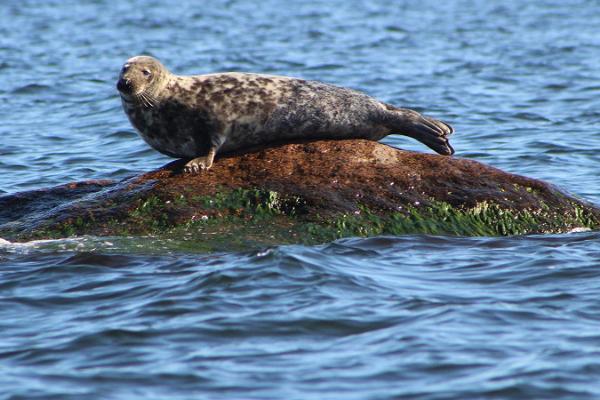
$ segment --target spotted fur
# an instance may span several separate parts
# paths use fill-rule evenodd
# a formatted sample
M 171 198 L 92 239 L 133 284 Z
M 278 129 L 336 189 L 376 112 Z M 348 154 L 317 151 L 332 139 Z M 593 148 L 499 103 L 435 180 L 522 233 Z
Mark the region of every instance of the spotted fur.
M 155 149 L 172 157 L 187 158 L 206 156 L 209 152 L 241 150 L 270 143 L 300 139 L 338 139 L 359 138 L 377 140 L 391 133 L 403 134 L 417 139 L 441 154 L 452 154 L 453 150 L 447 140 L 453 129 L 445 123 L 423 116 L 412 110 L 396 108 L 356 91 L 319 82 L 286 77 L 243 73 L 225 73 L 191 76 L 179 76 L 172 74 L 156 59 L 146 56 L 139 56 L 128 60 L 122 69 L 118 85 L 125 112 L 144 140 Z

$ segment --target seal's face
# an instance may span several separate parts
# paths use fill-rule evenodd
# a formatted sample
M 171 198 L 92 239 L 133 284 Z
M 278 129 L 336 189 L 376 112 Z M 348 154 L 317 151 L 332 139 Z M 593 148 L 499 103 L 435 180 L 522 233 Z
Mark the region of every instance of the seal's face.
M 124 99 L 129 100 L 140 100 L 145 103 L 155 97 L 155 91 L 158 82 L 163 74 L 164 68 L 157 59 L 147 56 L 138 56 L 130 59 L 123 65 L 117 84 L 117 88 Z

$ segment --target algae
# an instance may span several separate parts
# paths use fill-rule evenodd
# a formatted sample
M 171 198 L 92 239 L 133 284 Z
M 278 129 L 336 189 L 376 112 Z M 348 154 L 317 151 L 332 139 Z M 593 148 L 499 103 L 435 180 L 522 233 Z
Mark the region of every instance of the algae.
M 456 208 L 447 203 L 431 200 L 425 204 L 399 208 L 395 211 L 373 209 L 361 204 L 354 212 L 320 214 L 312 212 L 308 204 L 300 197 L 262 189 L 232 189 L 218 188 L 212 196 L 196 196 L 186 193 L 164 198 L 156 194 L 135 200 L 132 208 L 124 214 L 110 219 L 101 224 L 89 213 L 57 223 L 36 231 L 33 238 L 58 238 L 89 234 L 125 236 L 134 235 L 152 235 L 162 239 L 176 242 L 180 250 L 206 251 L 239 250 L 269 245 L 298 243 L 305 244 L 316 244 L 331 241 L 343 237 L 362 236 L 418 234 L 476 236 L 499 236 L 566 232 L 575 229 L 599 229 L 600 222 L 596 216 L 574 201 L 569 212 L 559 213 L 543 202 L 539 208 L 531 210 L 508 210 L 495 203 L 481 202 L 470 208 Z
M 312 215 L 306 211 L 306 203 L 299 196 L 286 196 L 276 192 L 257 189 L 237 189 L 229 191 L 223 190 L 212 196 L 197 197 L 185 203 L 199 205 L 193 217 L 184 223 L 169 226 L 161 232 L 171 238 L 183 238 L 187 241 L 199 241 L 212 248 L 234 248 L 239 249 L 261 245 L 296 243 L 315 244 L 352 236 L 362 236 L 418 234 L 476 236 L 499 236 L 566 232 L 577 228 L 598 229 L 600 222 L 593 215 L 577 204 L 573 204 L 572 212 L 560 215 L 547 206 L 534 210 L 507 210 L 496 204 L 482 202 L 471 208 L 465 209 L 456 208 L 447 203 L 431 200 L 427 205 L 406 207 L 398 211 L 374 210 L 362 205 L 354 213 L 342 213 L 324 216 L 318 214 Z M 154 208 L 160 208 L 158 204 L 152 203 Z

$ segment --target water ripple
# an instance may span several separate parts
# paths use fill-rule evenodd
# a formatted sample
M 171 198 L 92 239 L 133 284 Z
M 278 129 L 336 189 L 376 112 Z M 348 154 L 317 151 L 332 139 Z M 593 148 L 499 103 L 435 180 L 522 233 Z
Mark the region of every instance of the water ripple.
M 40 372 L 36 379 L 64 382 L 61 393 L 75 396 L 82 379 L 90 387 L 102 388 L 102 381 L 110 381 L 117 396 L 124 397 L 142 383 L 150 393 L 162 393 L 166 381 L 176 397 L 202 390 L 216 393 L 225 386 L 233 394 L 250 390 L 260 398 L 282 393 L 270 385 L 253 384 L 257 373 L 270 382 L 283 381 L 282 373 L 294 371 L 293 390 L 322 397 L 332 383 L 350 398 L 360 382 L 360 392 L 376 396 L 380 388 L 410 397 L 450 398 L 513 393 L 516 398 L 560 393 L 579 396 L 566 385 L 558 392 L 551 383 L 556 379 L 571 379 L 571 374 L 593 376 L 598 370 L 592 354 L 599 343 L 596 329 L 598 310 L 595 259 L 600 258 L 597 232 L 577 234 L 520 238 L 465 238 L 426 236 L 352 238 L 317 247 L 287 246 L 237 254 L 150 256 L 87 252 L 10 254 L 1 264 L 0 309 L 3 337 L 0 347 L 0 361 L 19 366 L 12 372 L 27 386 L 31 369 Z M 566 357 L 580 361 L 555 369 L 551 364 Z M 488 389 L 471 392 L 474 383 L 483 381 Z M 51 374 L 46 367 L 63 365 Z M 401 381 L 403 389 L 392 384 Z M 153 381 L 160 375 L 162 384 Z

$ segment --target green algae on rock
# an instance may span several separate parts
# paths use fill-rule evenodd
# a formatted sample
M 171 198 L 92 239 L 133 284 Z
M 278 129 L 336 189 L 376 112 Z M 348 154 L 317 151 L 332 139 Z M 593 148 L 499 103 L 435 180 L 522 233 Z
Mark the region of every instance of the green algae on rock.
M 24 240 L 82 235 L 114 236 L 157 235 L 184 241 L 204 250 L 240 248 L 285 243 L 319 243 L 349 236 L 397 235 L 418 233 L 475 236 L 567 232 L 580 229 L 598 229 L 600 225 L 600 208 L 566 194 L 555 187 L 541 181 L 507 173 L 471 160 L 404 151 L 374 142 L 359 140 L 343 140 L 287 144 L 242 154 L 222 156 L 210 170 L 194 175 L 182 173 L 183 161 L 175 161 L 157 170 L 119 182 L 84 182 L 33 192 L 21 193 L 0 197 L 0 237 L 12 240 Z

